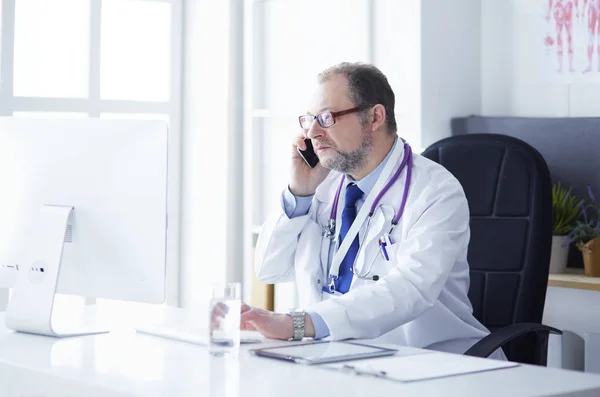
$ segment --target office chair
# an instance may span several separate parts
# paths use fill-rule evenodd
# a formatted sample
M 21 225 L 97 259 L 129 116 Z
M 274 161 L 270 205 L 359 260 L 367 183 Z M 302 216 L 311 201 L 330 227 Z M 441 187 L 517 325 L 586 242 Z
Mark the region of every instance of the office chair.
M 541 324 L 548 280 L 551 248 L 552 224 L 551 178 L 546 162 L 538 151 L 523 141 L 510 136 L 494 134 L 470 134 L 449 137 L 429 146 L 422 155 L 442 165 L 456 177 L 462 185 L 469 203 L 471 236 L 468 252 L 468 260 L 470 267 L 470 287 L 468 295 L 473 307 L 474 316 L 492 332 L 470 348 L 464 355 L 487 357 L 501 346 L 510 361 L 546 366 L 549 333 L 562 334 L 560 330 Z

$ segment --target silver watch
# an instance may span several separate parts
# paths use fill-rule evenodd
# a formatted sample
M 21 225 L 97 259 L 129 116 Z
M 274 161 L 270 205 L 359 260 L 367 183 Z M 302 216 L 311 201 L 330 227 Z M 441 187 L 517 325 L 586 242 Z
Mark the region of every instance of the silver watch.
M 301 311 L 293 311 L 289 313 L 293 320 L 293 335 L 292 340 L 302 340 L 305 335 L 305 312 Z

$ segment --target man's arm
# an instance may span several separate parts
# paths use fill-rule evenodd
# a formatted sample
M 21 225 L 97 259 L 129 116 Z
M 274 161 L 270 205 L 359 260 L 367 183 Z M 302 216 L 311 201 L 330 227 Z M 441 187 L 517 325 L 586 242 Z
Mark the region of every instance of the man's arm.
M 258 239 L 255 253 L 256 273 L 259 280 L 268 283 L 276 283 L 293 281 L 295 277 L 294 270 L 294 258 L 299 236 L 310 221 L 308 215 L 292 217 L 289 215 L 305 214 L 310 205 L 306 206 L 308 197 L 312 201 L 311 197 L 319 186 L 326 178 L 330 171 L 318 164 L 313 168 L 309 168 L 299 154 L 297 149 L 306 150 L 306 131 L 302 131 L 299 135 L 295 137 L 291 149 L 291 172 L 287 198 L 284 191 L 282 201 L 282 211 L 270 217 L 263 226 Z
M 306 337 L 313 337 L 316 339 L 321 339 L 329 336 L 330 334 L 329 329 L 322 317 L 318 314 L 314 312 L 308 312 L 307 317 L 311 323 L 311 329 L 309 333 L 307 328 Z
M 299 235 L 308 221 L 307 215 L 312 203 L 312 196 L 294 196 L 288 187 L 282 192 L 281 203 L 283 214 L 281 212 L 269 218 L 262 229 L 257 242 L 255 259 L 256 263 L 255 268 L 257 277 L 261 282 L 270 283 L 294 281 L 294 257 Z
M 294 333 L 292 317 L 288 314 L 276 313 L 262 309 L 254 308 L 244 304 L 241 309 L 241 329 L 252 330 L 257 330 L 267 338 L 276 339 L 287 340 L 292 338 Z M 311 315 L 305 314 L 305 337 L 315 337 L 315 330 Z
M 250 312 L 243 316 L 242 327 L 255 329 L 250 323 L 260 324 L 259 328 L 262 333 L 276 339 L 288 339 L 288 334 L 293 334 L 293 322 L 290 316 L 284 314 L 277 317 L 274 313 L 262 310 L 260 311 L 247 306 L 242 309 L 242 313 Z M 297 196 L 293 195 L 288 187 L 282 194 L 282 206 L 288 218 L 291 219 L 306 215 L 310 208 L 313 196 Z M 326 338 L 329 334 L 329 330 L 326 324 L 318 314 L 313 312 L 306 315 L 305 320 L 305 333 L 306 337 L 313 337 L 317 339 Z M 261 278 L 259 270 L 258 273 L 259 280 Z
M 288 186 L 283 192 L 282 197 L 282 206 L 288 218 L 292 219 L 297 217 L 302 216 L 307 214 L 310 208 L 312 201 L 313 195 L 307 196 L 297 196 L 293 195 Z

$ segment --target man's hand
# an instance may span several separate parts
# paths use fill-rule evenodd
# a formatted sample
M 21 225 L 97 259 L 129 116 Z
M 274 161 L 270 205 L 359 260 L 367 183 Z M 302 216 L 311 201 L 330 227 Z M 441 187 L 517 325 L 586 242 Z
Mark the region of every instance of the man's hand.
M 303 139 L 307 137 L 305 132 L 303 132 L 294 138 L 292 152 L 292 159 L 291 176 L 289 184 L 289 187 L 292 194 L 298 196 L 309 196 L 314 194 L 317 188 L 326 178 L 330 171 L 331 170 L 325 168 L 319 163 L 313 168 L 308 167 L 297 151 L 297 148 L 304 150 L 308 149 Z
M 292 317 L 286 314 L 276 313 L 261 309 L 251 307 L 243 303 L 241 310 L 241 329 L 250 330 L 256 330 L 266 337 L 273 339 L 287 340 L 293 338 L 293 322 Z M 314 337 L 314 326 L 309 316 L 305 315 L 305 336 L 310 337 Z
M 219 302 L 211 309 L 211 323 L 210 330 L 211 336 L 214 330 L 218 330 L 221 328 L 223 320 L 229 312 L 229 307 L 225 303 Z

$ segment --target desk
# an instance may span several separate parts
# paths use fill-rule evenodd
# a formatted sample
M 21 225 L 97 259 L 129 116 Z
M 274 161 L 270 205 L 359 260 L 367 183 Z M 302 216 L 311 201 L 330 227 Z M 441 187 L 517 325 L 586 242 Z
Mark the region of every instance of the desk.
M 517 397 L 563 395 L 583 397 L 600 395 L 600 376 L 576 372 L 523 365 L 518 367 L 474 374 L 405 384 L 383 379 L 358 376 L 252 356 L 247 353 L 247 345 L 242 348 L 239 360 L 209 357 L 206 348 L 135 333 L 128 325 L 107 334 L 66 339 L 59 339 L 10 332 L 4 326 L 3 312 L 0 316 L 0 393 L 3 397 L 40 396 L 142 397 L 175 396 L 246 396 L 285 397 L 332 396 L 331 386 L 336 385 L 333 395 L 354 396 L 404 396 Z M 183 315 L 182 309 L 164 308 L 171 319 Z

